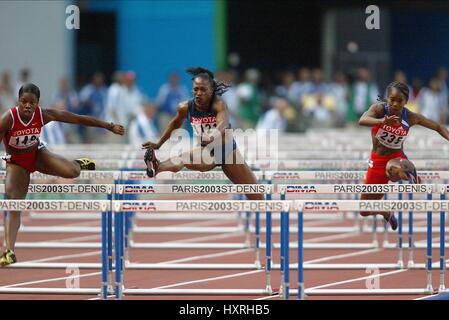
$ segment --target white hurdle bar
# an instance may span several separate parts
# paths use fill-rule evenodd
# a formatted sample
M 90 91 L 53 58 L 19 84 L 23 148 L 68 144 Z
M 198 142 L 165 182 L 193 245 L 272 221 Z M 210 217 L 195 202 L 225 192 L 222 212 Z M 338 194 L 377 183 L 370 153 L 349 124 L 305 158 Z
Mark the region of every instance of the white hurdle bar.
M 103 300 L 107 298 L 108 293 L 111 293 L 112 287 L 112 255 L 108 257 L 108 249 L 112 251 L 112 239 L 108 236 L 107 229 L 108 223 L 107 219 L 108 213 L 111 209 L 111 202 L 108 200 L 84 200 L 80 201 L 74 200 L 0 200 L 0 207 L 2 210 L 15 211 L 31 210 L 38 211 L 46 211 L 51 210 L 55 212 L 66 212 L 82 210 L 83 211 L 98 212 L 102 212 L 102 231 L 101 235 L 102 239 L 101 272 L 101 281 L 100 288 L 82 288 L 78 289 L 68 288 L 16 288 L 8 285 L 0 287 L 0 293 L 25 293 L 48 294 L 101 294 Z M 30 268 L 33 263 L 25 263 L 17 262 L 14 266 L 19 268 L 27 264 Z M 81 264 L 71 263 L 65 263 L 65 267 L 79 267 Z M 35 263 L 34 266 L 39 268 L 39 263 Z
M 112 196 L 116 191 L 115 184 L 29 184 L 28 193 L 33 194 L 47 193 L 56 194 L 99 194 L 107 196 L 110 202 L 112 200 Z M 103 228 L 99 227 L 79 227 L 57 226 L 21 226 L 21 233 L 28 233 L 88 233 L 101 234 Z M 95 242 L 75 243 L 67 242 L 45 241 L 39 241 L 37 242 L 17 242 L 15 247 L 20 248 L 70 248 L 74 249 L 79 248 L 101 248 L 101 242 Z M 25 264 L 15 265 L 11 267 L 36 267 L 35 264 Z M 5 193 L 5 185 L 0 183 L 0 193 Z M 43 210 L 36 210 L 32 209 L 24 211 L 31 211 L 48 212 L 53 209 Z M 87 216 L 93 212 L 81 210 L 71 210 L 78 212 L 85 212 Z M 59 264 L 47 264 L 47 267 L 53 268 L 57 268 Z M 110 212 L 108 217 L 108 223 L 111 223 L 109 219 L 112 219 L 112 213 Z M 0 208 L 4 213 L 4 217 L 6 217 L 6 209 Z M 57 215 L 59 213 L 49 213 L 50 217 L 53 214 Z M 4 231 L 4 227 L 0 227 L 0 231 Z M 87 268 L 87 266 L 80 265 L 81 268 Z M 101 267 L 99 264 L 96 264 L 97 269 Z M 43 265 L 39 267 L 45 267 Z
M 269 159 L 265 160 L 256 160 L 247 162 L 249 166 L 255 169 L 274 170 L 298 169 L 303 170 L 311 170 L 315 169 L 320 170 L 363 170 L 367 168 L 368 160 L 287 160 L 274 160 Z M 96 162 L 98 167 L 107 170 L 115 170 L 124 168 L 129 169 L 146 169 L 145 163 L 141 160 L 125 160 L 101 159 Z M 449 163 L 444 159 L 418 159 L 413 161 L 417 170 L 425 170 L 429 168 L 436 170 L 449 170 Z M 5 163 L 0 163 L 0 168 L 5 169 Z

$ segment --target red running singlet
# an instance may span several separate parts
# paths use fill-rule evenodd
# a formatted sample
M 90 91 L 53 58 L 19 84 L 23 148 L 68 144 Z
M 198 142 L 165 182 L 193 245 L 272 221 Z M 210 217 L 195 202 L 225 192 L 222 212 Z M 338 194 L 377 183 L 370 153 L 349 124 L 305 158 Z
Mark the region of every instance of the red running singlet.
M 18 107 L 13 107 L 9 110 L 11 114 L 13 121 L 12 127 L 7 132 L 3 140 L 6 150 L 16 150 L 24 153 L 18 154 L 11 153 L 13 154 L 8 154 L 3 158 L 6 162 L 18 165 L 30 172 L 36 171 L 35 162 L 37 151 L 40 146 L 40 140 L 39 140 L 42 129 L 44 125 L 41 107 L 37 106 L 34 113 L 28 123 L 25 123 L 20 117 Z

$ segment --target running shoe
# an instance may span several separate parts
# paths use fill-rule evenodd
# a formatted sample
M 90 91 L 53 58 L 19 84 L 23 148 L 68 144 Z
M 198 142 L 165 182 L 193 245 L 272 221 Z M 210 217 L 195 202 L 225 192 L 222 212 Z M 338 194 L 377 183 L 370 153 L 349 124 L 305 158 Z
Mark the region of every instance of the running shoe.
M 151 178 L 155 176 L 159 165 L 159 160 L 157 160 L 155 154 L 154 149 L 150 149 L 152 148 L 148 149 L 147 150 L 144 157 L 144 161 L 147 167 L 147 168 L 146 172 L 149 178 L 150 177 Z
M 14 251 L 7 249 L 0 258 L 0 267 L 4 267 L 12 264 L 16 262 L 17 262 L 17 260 Z
M 96 165 L 95 162 L 87 158 L 82 158 L 74 160 L 79 163 L 81 168 L 81 170 L 94 170 L 96 169 Z

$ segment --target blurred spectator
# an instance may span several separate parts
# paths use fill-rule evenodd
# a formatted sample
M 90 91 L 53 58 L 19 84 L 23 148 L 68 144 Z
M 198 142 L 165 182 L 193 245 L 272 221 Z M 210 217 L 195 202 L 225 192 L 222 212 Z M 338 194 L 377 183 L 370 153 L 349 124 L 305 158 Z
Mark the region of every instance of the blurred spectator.
M 156 106 L 153 102 L 146 101 L 144 104 L 143 110 L 139 113 L 135 119 L 131 121 L 129 128 L 129 143 L 137 147 L 141 147 L 143 143 L 150 140 L 154 142 L 159 136 L 159 131 L 156 124 L 155 117 L 157 110 Z
M 416 78 L 415 76 L 412 81 L 412 99 L 415 100 L 417 99 L 419 95 L 422 88 L 422 82 L 420 78 Z
M 106 99 L 107 95 L 107 87 L 105 86 L 103 73 L 97 71 L 92 78 L 92 82 L 86 85 L 82 88 L 80 92 L 81 110 L 82 114 L 89 115 L 99 118 L 104 119 L 104 115 Z
M 100 72 L 96 72 L 92 77 L 92 82 L 86 85 L 81 89 L 80 94 L 80 101 L 81 107 L 79 113 L 83 115 L 88 115 L 96 117 L 104 120 L 104 115 L 106 99 L 107 95 L 107 88 L 104 83 L 104 75 Z M 78 131 L 81 137 L 83 143 L 90 143 L 92 138 L 88 136 L 87 127 L 83 126 L 78 126 Z
M 236 87 L 237 77 L 236 71 L 231 70 L 229 71 L 220 71 L 215 74 L 217 80 L 221 81 L 232 86 L 224 93 L 221 97 L 226 104 L 228 108 L 229 116 L 229 122 L 232 127 L 238 127 L 241 125 L 238 123 L 238 112 L 239 100 Z
M 113 82 L 108 89 L 106 105 L 106 117 L 107 121 L 110 121 L 116 123 L 121 123 L 121 120 L 118 115 L 122 107 L 124 90 L 124 85 L 123 74 L 119 71 L 115 71 L 112 77 Z
M 80 104 L 79 97 L 76 91 L 70 88 L 69 80 L 65 77 L 60 79 L 59 83 L 59 87 L 58 91 L 53 99 L 53 105 L 57 106 L 59 109 L 64 110 L 75 113 L 80 113 Z M 72 124 L 60 123 L 62 129 L 67 140 L 72 143 L 79 143 L 78 131 L 77 130 L 78 128 Z
M 446 68 L 445 67 L 441 67 L 437 70 L 436 74 L 436 78 L 440 84 L 440 89 L 441 93 L 445 95 L 447 98 L 448 94 L 448 88 L 447 84 L 448 72 Z
M 311 78 L 310 71 L 307 67 L 302 67 L 298 72 L 298 81 L 294 82 L 291 86 L 288 95 L 289 100 L 299 111 L 301 106 L 301 102 L 304 94 L 309 94 L 312 90 L 313 86 L 310 80 Z
M 447 84 L 448 72 L 446 68 L 445 67 L 441 67 L 437 70 L 436 74 L 436 78 L 439 83 L 440 93 L 440 97 L 443 110 L 444 114 L 443 116 L 444 118 L 444 122 L 448 122 L 449 120 L 449 112 L 448 108 L 449 98 L 449 93 Z
M 348 91 L 348 85 L 346 76 L 342 71 L 337 71 L 334 75 L 334 81 L 329 84 L 328 89 L 328 94 L 334 98 L 335 104 L 335 125 L 338 127 L 344 127 L 346 120 L 346 115 L 348 111 L 348 105 L 347 101 Z
M 288 100 L 283 97 L 278 97 L 274 99 L 274 103 L 273 107 L 264 114 L 259 120 L 256 127 L 256 131 L 274 129 L 279 130 L 279 133 L 282 133 L 286 131 L 288 122 L 287 115 L 287 111 L 290 107 Z
M 286 71 L 281 74 L 281 84 L 275 87 L 275 95 L 279 97 L 283 97 L 287 99 L 288 99 L 288 95 L 290 90 L 292 86 L 295 81 L 295 77 L 293 73 L 290 71 Z
M 16 92 L 15 99 L 16 103 L 18 100 L 18 92 L 22 85 L 30 82 L 30 70 L 26 68 L 24 68 L 20 71 L 19 76 L 19 80 L 17 84 L 16 83 L 15 94 Z
M 239 105 L 238 109 L 241 122 L 241 128 L 243 129 L 254 128 L 256 124 L 261 113 L 261 98 L 258 86 L 260 79 L 260 71 L 256 69 L 249 69 L 245 71 L 245 81 L 237 86 L 237 92 L 239 99 Z
M 309 120 L 309 127 L 321 127 L 328 128 L 334 126 L 335 103 L 334 105 L 332 100 L 331 102 L 327 101 L 330 97 L 326 97 L 320 93 L 314 96 L 317 98 L 312 100 L 315 103 L 310 105 L 305 105 L 303 112 L 304 116 L 306 116 Z
M 117 111 L 119 122 L 127 128 L 131 120 L 132 120 L 142 111 L 144 99 L 143 95 L 135 83 L 136 79 L 136 74 L 132 71 L 127 71 L 123 76 L 124 89 L 122 97 L 123 103 Z
M 347 120 L 350 122 L 356 122 L 360 117 L 370 106 L 372 104 L 376 102 L 379 91 L 377 86 L 371 79 L 370 71 L 366 67 L 362 67 L 358 69 L 356 82 L 353 85 L 350 91 L 349 98 L 349 104 Z
M 48 145 L 52 145 L 65 144 L 66 142 L 62 125 L 62 123 L 57 121 L 51 121 L 45 125 L 42 129 L 41 137 L 43 141 L 45 141 Z M 59 110 L 66 110 L 65 104 L 63 100 L 60 100 L 52 107 Z
M 183 101 L 189 99 L 189 92 L 187 88 L 180 83 L 180 77 L 178 72 L 174 72 L 170 74 L 168 82 L 164 84 L 159 88 L 158 93 L 156 99 L 156 104 L 159 110 L 159 120 L 160 128 L 165 128 L 176 113 L 177 111 L 178 104 Z
M 312 83 L 311 92 L 314 94 L 325 94 L 327 90 L 328 86 L 325 82 L 324 83 L 322 70 L 319 68 L 314 68 L 312 72 Z
M 432 78 L 429 83 L 429 88 L 423 88 L 419 96 L 419 100 L 421 112 L 422 115 L 430 119 L 439 123 L 444 124 L 445 108 L 446 106 L 442 104 L 441 93 L 440 87 L 441 83 L 437 78 Z
M 77 114 L 80 110 L 80 104 L 79 97 L 76 91 L 70 88 L 69 80 L 65 77 L 60 79 L 58 92 L 56 94 L 53 99 L 53 104 L 63 101 L 65 108 L 63 109 Z
M 15 93 L 11 83 L 11 76 L 9 72 L 5 71 L 2 75 L 0 86 L 0 112 L 2 113 L 12 107 L 16 104 L 16 98 L 18 95 L 18 91 L 16 92 Z

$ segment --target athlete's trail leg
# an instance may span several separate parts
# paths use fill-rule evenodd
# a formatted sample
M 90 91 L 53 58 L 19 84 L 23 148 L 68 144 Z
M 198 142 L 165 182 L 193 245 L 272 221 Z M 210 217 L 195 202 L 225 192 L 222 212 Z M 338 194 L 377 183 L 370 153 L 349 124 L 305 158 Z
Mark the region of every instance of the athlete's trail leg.
M 29 172 L 25 169 L 17 165 L 13 164 L 7 164 L 6 168 L 7 176 L 5 183 L 5 193 L 6 199 L 13 200 L 18 200 L 25 199 L 26 197 L 30 180 L 30 176 Z M 20 211 L 9 211 L 7 220 L 5 223 L 5 227 L 6 249 L 14 250 L 14 248 L 19 228 L 20 228 L 21 220 Z

